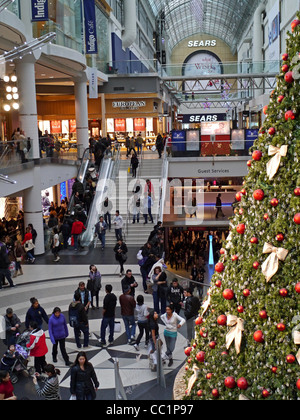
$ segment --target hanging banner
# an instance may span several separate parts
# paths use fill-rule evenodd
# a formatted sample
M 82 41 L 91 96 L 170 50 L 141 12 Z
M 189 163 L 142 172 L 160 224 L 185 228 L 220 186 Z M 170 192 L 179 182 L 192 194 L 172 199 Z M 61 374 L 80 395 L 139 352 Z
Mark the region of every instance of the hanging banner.
M 89 71 L 89 98 L 92 99 L 98 99 L 98 83 L 97 72 L 97 68 L 90 68 Z
M 95 4 L 95 0 L 84 0 L 84 10 L 85 30 L 86 50 L 86 54 L 98 54 L 97 37 L 96 19 Z
M 33 0 L 31 1 L 32 7 L 32 20 L 33 22 L 38 21 L 46 21 L 49 19 L 48 10 L 48 0 Z

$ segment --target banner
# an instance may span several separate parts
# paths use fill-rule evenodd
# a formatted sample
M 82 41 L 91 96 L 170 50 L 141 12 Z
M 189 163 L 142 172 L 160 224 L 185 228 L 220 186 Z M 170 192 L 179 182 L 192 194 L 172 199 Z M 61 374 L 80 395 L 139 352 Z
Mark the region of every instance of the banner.
M 97 37 L 96 18 L 95 5 L 95 0 L 84 0 L 84 10 L 85 30 L 86 52 L 86 54 L 97 54 L 98 52 Z
M 97 72 L 97 68 L 90 68 L 89 71 L 89 98 L 92 99 L 98 99 L 98 81 Z
M 32 10 L 32 20 L 33 22 L 38 21 L 46 21 L 49 19 L 48 10 L 48 0 L 31 0 Z

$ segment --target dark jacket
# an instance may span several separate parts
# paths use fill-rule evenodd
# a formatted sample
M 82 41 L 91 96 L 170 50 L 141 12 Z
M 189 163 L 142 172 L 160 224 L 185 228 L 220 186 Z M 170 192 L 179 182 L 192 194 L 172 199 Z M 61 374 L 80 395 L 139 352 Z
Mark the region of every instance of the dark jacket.
M 85 310 L 85 308 L 83 304 L 79 302 L 72 302 L 69 307 L 69 312 L 70 314 L 70 309 L 74 309 L 77 310 L 78 314 L 78 320 L 79 324 L 88 325 L 88 319 L 87 314 Z
M 1 242 L 0 243 L 0 269 L 6 269 L 9 267 L 10 263 L 10 262 L 7 251 L 6 245 Z
M 187 320 L 198 316 L 198 313 L 200 309 L 200 302 L 198 298 L 194 296 L 188 296 L 185 302 L 185 309 L 184 314 Z
M 44 309 L 39 305 L 36 309 L 31 306 L 27 312 L 25 321 L 25 325 L 28 330 L 30 322 L 35 322 L 37 323 L 39 328 L 41 329 L 42 328 L 43 320 L 48 324 L 49 320 L 47 315 Z
M 89 362 L 86 366 L 84 372 L 78 364 L 74 366 L 71 371 L 71 385 L 70 390 L 72 395 L 76 395 L 77 400 L 83 400 L 85 395 L 90 393 L 95 400 L 96 396 L 95 388 L 99 388 L 99 384 L 94 368 Z

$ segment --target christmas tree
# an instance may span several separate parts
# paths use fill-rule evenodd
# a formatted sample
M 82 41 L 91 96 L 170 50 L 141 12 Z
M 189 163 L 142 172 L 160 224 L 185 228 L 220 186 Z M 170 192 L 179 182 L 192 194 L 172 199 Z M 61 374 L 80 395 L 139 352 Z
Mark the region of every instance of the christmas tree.
M 231 221 L 231 230 L 222 250 L 220 260 L 216 267 L 208 297 L 204 303 L 196 323 L 195 339 L 185 352 L 188 357 L 186 368 L 186 399 L 201 400 L 217 399 L 232 400 L 244 399 L 255 400 L 265 399 L 284 400 L 296 400 L 300 397 L 300 228 L 300 23 L 299 17 L 292 24 L 292 32 L 288 33 L 287 50 L 283 57 L 282 69 L 277 78 L 277 86 L 271 95 L 270 105 L 264 109 L 266 117 L 257 140 L 254 144 L 252 158 L 248 163 L 249 173 L 245 180 L 243 190 L 237 194 L 238 203 Z

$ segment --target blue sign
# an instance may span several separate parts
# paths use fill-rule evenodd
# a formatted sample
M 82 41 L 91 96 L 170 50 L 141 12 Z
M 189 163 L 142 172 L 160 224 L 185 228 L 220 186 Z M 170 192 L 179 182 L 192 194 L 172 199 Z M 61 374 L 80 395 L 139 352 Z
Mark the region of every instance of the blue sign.
M 67 196 L 67 193 L 66 182 L 64 182 L 60 184 L 60 200 L 64 200 Z
M 255 140 L 256 141 L 257 139 L 259 134 L 259 130 L 255 129 L 246 129 L 245 131 L 246 149 L 247 150 L 249 150 L 253 145 Z
M 173 130 L 172 135 L 172 151 L 175 152 L 185 152 L 186 150 L 186 131 L 184 130 Z
M 97 37 L 96 16 L 95 5 L 95 0 L 84 0 L 84 12 L 85 28 L 86 54 L 97 54 L 98 52 Z
M 48 0 L 33 0 L 31 1 L 32 5 L 32 21 L 46 21 L 49 19 L 48 8 Z

